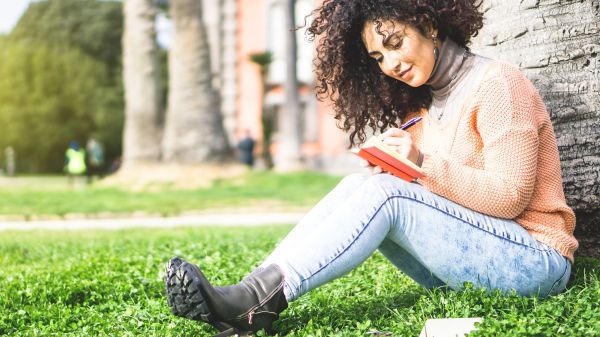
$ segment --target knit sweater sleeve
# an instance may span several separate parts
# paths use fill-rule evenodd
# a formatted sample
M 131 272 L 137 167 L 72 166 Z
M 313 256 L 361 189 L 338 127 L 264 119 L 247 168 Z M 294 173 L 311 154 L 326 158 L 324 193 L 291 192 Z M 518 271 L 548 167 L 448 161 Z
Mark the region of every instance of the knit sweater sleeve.
M 469 127 L 459 128 L 457 137 L 463 137 L 464 141 L 457 144 L 478 144 L 483 162 L 483 167 L 472 167 L 453 160 L 452 156 L 447 158 L 434 154 L 424 154 L 423 167 L 426 176 L 419 181 L 431 191 L 476 211 L 498 217 L 513 219 L 525 210 L 531 200 L 536 179 L 538 150 L 538 137 L 534 113 L 532 109 L 533 95 L 537 94 L 533 86 L 519 70 L 502 64 L 491 77 L 486 76 L 475 96 L 473 103 L 468 109 Z

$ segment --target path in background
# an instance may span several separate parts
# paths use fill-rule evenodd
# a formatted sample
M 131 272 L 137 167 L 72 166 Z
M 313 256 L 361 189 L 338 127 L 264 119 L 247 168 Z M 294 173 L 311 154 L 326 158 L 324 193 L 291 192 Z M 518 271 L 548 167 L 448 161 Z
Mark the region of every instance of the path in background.
M 0 231 L 11 230 L 79 230 L 102 229 L 115 230 L 129 228 L 168 228 L 184 226 L 248 226 L 271 225 L 288 225 L 297 223 L 306 212 L 290 212 L 288 213 L 217 213 L 208 214 L 188 215 L 172 217 L 151 217 L 111 219 L 84 219 L 62 220 L 18 221 L 6 221 L 0 222 Z
M 49 175 L 47 176 L 22 176 L 12 177 L 0 176 L 0 188 L 23 188 L 40 190 L 69 190 L 69 187 L 67 177 L 62 175 Z

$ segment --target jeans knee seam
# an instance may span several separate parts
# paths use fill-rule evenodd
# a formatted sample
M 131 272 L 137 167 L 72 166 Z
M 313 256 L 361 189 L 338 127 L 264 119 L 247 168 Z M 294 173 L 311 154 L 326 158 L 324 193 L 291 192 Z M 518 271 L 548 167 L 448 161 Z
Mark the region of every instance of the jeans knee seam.
M 482 231 L 488 234 L 509 242 L 518 245 L 537 251 L 542 252 L 548 252 L 552 249 L 543 249 L 532 247 L 528 245 L 505 237 L 497 234 L 494 232 L 489 231 L 475 224 L 470 222 L 463 218 L 451 213 L 447 212 L 440 208 L 436 207 L 436 206 L 419 199 L 404 195 L 398 195 L 395 197 L 407 199 L 417 202 L 434 209 L 445 214 L 462 222 L 472 227 Z M 482 215 L 489 216 L 484 214 Z

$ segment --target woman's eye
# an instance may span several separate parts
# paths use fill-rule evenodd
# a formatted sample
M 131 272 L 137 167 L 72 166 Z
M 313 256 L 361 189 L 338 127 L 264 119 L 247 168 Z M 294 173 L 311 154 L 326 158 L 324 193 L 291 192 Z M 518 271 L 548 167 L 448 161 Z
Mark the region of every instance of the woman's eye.
M 387 42 L 385 46 L 393 50 L 398 49 L 401 47 L 403 40 L 403 36 L 401 36 L 398 34 L 393 34 Z
M 390 47 L 393 49 L 398 49 L 401 47 L 403 40 L 403 38 L 399 37 L 394 37 L 390 42 Z

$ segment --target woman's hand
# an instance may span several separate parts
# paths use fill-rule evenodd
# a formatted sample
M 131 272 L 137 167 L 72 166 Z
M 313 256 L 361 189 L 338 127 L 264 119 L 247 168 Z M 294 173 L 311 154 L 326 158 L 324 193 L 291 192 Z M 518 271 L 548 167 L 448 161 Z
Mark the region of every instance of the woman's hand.
M 362 166 L 369 169 L 372 175 L 379 174 L 384 172 L 382 168 L 378 166 L 374 166 L 370 164 L 367 160 L 361 159 L 361 166 Z
M 405 131 L 398 128 L 392 128 L 387 130 L 378 137 L 383 141 L 383 143 L 391 147 L 402 156 L 406 157 L 407 159 L 416 164 L 417 164 L 420 155 L 420 151 L 416 144 L 413 142 L 411 134 Z
M 385 144 L 389 146 L 401 155 L 407 158 L 414 163 L 418 165 L 420 154 L 420 150 L 413 141 L 411 134 L 398 128 L 392 128 L 378 136 Z M 370 169 L 372 175 L 373 175 L 385 172 L 381 167 L 372 165 L 367 161 L 361 158 L 361 165 Z

